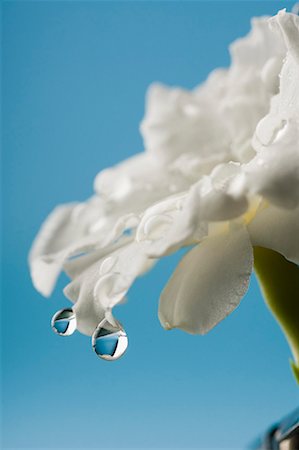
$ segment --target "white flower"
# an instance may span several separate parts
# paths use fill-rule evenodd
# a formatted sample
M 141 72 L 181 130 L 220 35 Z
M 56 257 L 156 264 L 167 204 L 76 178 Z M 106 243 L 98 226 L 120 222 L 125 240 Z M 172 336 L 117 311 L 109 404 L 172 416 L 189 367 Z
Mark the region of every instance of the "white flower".
M 72 280 L 63 292 L 74 304 L 78 330 L 90 336 L 98 324 L 125 295 L 135 278 L 150 268 L 157 259 L 184 246 L 193 246 L 179 264 L 161 295 L 159 317 L 164 328 L 179 327 L 191 333 L 205 333 L 235 309 L 247 290 L 253 263 L 253 245 L 270 248 L 299 264 L 299 18 L 282 10 L 274 17 L 253 19 L 251 31 L 247 37 L 237 40 L 230 48 L 232 60 L 230 68 L 214 71 L 204 84 L 191 91 L 159 85 L 152 85 L 148 91 L 146 114 L 141 126 L 146 151 L 112 168 L 100 172 L 95 181 L 95 195 L 85 203 L 76 203 L 57 207 L 46 221 L 36 239 L 30 254 L 31 275 L 35 286 L 45 297 L 50 295 L 60 270 L 65 270 Z

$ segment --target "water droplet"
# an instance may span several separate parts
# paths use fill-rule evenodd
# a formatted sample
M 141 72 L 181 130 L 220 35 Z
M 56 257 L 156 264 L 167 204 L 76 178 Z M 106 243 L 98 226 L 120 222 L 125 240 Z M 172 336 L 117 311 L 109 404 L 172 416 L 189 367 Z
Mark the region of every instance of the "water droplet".
M 116 263 L 117 261 L 115 257 L 110 256 L 106 258 L 105 258 L 102 263 L 100 267 L 100 275 L 103 275 L 109 273 L 112 269 Z
M 76 329 L 76 318 L 75 314 L 71 308 L 66 308 L 55 313 L 53 317 L 52 316 L 51 324 L 53 331 L 61 336 L 69 336 L 73 334 Z
M 149 239 L 153 240 L 161 238 L 168 230 L 173 222 L 173 219 L 165 214 L 158 214 L 150 216 L 144 224 L 144 235 L 145 235 L 147 239 Z
M 122 356 L 125 352 L 128 346 L 128 340 L 127 335 L 122 326 L 119 322 L 114 319 L 114 323 L 113 324 L 106 319 L 104 319 L 98 326 L 93 334 L 92 339 L 92 345 L 94 350 L 99 357 L 103 359 L 108 361 L 112 361 L 116 360 Z

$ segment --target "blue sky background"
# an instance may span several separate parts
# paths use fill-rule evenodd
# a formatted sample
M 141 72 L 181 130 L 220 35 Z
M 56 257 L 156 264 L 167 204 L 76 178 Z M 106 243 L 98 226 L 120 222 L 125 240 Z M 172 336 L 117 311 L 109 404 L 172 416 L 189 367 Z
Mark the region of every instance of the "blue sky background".
M 26 260 L 30 245 L 42 221 L 56 204 L 76 200 L 83 200 L 92 194 L 92 181 L 98 171 L 143 149 L 138 127 L 144 111 L 144 97 L 147 86 L 154 80 L 190 88 L 201 82 L 214 67 L 229 65 L 228 43 L 249 31 L 250 16 L 275 13 L 278 9 L 293 4 L 279 1 L 225 2 L 8 2 L 3 3 L 3 123 L 4 129 L 3 178 L 4 215 L 2 332 L 3 336 L 2 379 L 3 448 L 101 448 L 154 448 L 241 449 L 264 428 L 298 405 L 299 395 L 288 364 L 289 349 L 278 327 L 266 309 L 254 278 L 245 299 L 233 314 L 205 337 L 193 337 L 178 331 L 165 332 L 160 326 L 157 315 L 159 294 L 177 261 L 177 256 L 165 259 L 149 274 L 137 281 L 130 293 L 128 303 L 118 309 L 118 317 L 124 323 L 130 339 L 129 350 L 124 358 L 114 363 L 100 361 L 91 350 L 90 339 L 79 334 L 64 339 L 54 335 L 50 328 L 50 318 L 55 311 L 69 304 L 61 292 L 67 277 L 61 278 L 51 300 L 44 299 L 32 288 Z

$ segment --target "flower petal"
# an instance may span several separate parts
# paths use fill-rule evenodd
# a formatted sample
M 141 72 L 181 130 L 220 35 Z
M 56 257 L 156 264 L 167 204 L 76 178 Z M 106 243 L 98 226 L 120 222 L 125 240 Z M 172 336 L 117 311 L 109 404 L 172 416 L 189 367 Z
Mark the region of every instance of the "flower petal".
M 268 22 L 269 18 L 265 16 L 263 17 L 255 17 L 251 19 L 251 30 L 247 35 L 234 41 L 229 47 L 233 63 L 239 66 L 243 66 L 248 67 L 252 66 L 261 69 L 265 66 L 264 65 L 271 57 L 276 56 L 284 51 L 284 47 L 283 43 L 278 35 L 273 33 L 270 28 Z
M 154 205 L 147 210 L 145 212 L 137 230 L 136 239 L 144 249 L 144 250 L 150 257 L 154 257 L 168 254 L 182 245 L 186 243 L 186 241 L 192 234 L 194 230 L 194 224 L 192 220 L 193 212 L 191 208 L 184 209 L 184 205 L 186 194 L 182 193 L 170 197 Z
M 205 159 L 211 154 L 214 160 L 217 153 L 225 156 L 224 147 L 229 148 L 229 142 L 225 124 L 220 119 L 220 115 L 217 109 L 209 107 L 209 102 L 203 101 L 203 98 L 198 99 L 194 91 L 189 91 L 179 88 L 165 86 L 161 84 L 154 84 L 148 90 L 146 106 L 146 113 L 141 125 L 141 130 L 144 140 L 146 149 L 149 154 L 153 155 L 161 161 L 168 164 L 185 153 L 192 153 Z
M 136 155 L 111 168 L 102 171 L 95 177 L 94 186 L 96 193 L 108 201 L 110 205 L 110 209 L 112 214 L 118 213 L 118 217 L 128 213 L 137 213 L 141 212 L 148 206 L 166 196 L 183 189 L 187 184 L 187 180 L 172 171 L 158 158 L 146 152 Z
M 248 226 L 248 230 L 250 235 L 253 246 L 258 246 L 271 249 L 283 255 L 286 259 L 299 265 L 299 208 L 290 211 L 271 206 L 268 207 L 260 211 Z
M 50 296 L 66 256 L 66 249 L 81 240 L 85 233 L 86 222 L 81 220 L 75 220 L 78 210 L 83 205 L 78 203 L 72 203 L 67 205 L 57 206 L 49 216 L 41 228 L 33 244 L 29 257 L 31 275 L 35 288 L 45 296 Z
M 30 266 L 33 283 L 37 290 L 45 296 L 49 296 L 63 267 L 78 268 L 75 270 L 80 270 L 81 261 L 78 262 L 82 255 L 91 252 L 93 258 L 96 250 L 101 249 L 99 254 L 106 254 L 108 250 L 113 251 L 120 245 L 124 245 L 126 238 L 123 234 L 125 230 L 135 228 L 140 218 L 134 214 L 127 214 L 119 218 L 115 215 L 106 214 L 103 210 L 104 204 L 99 198 L 93 197 L 84 203 L 75 203 L 59 206 L 49 215 L 40 230 L 33 244 L 29 257 Z M 76 260 L 68 266 L 66 262 L 69 258 L 77 256 Z M 82 264 L 87 265 L 84 258 Z
M 277 206 L 285 208 L 293 208 L 299 205 L 299 152 L 298 148 L 299 132 L 299 110 L 298 106 L 299 88 L 299 79 L 298 75 L 299 67 L 299 17 L 293 14 L 289 14 L 284 11 L 280 11 L 277 16 L 273 17 L 270 23 L 286 46 L 287 52 L 280 75 L 280 86 L 279 93 L 272 99 L 269 113 L 258 123 L 252 143 L 258 155 L 246 166 L 244 166 L 245 176 L 244 181 L 248 184 L 250 192 L 260 194 Z
M 116 242 L 104 248 L 96 249 L 86 254 L 80 255 L 79 257 L 71 258 L 66 260 L 63 265 L 63 269 L 70 278 L 73 279 L 77 278 L 80 274 L 86 270 L 95 263 L 100 260 L 108 259 L 109 256 L 120 248 L 123 247 L 133 240 L 130 236 L 119 240 Z
M 163 291 L 160 299 L 159 316 L 162 325 L 166 328 L 180 328 L 190 333 L 198 334 L 205 334 L 235 309 L 246 292 L 248 287 L 253 261 L 252 248 L 248 234 L 244 226 L 237 229 L 231 229 L 228 233 L 208 238 L 189 252 L 181 261 Z
M 87 269 L 82 272 L 67 285 L 64 290 L 65 296 L 75 303 L 73 309 L 76 313 L 77 325 L 78 330 L 84 334 L 91 335 L 98 324 L 112 308 L 123 300 L 127 292 L 137 277 L 149 269 L 156 262 L 153 260 L 149 260 L 134 241 L 132 241 L 103 257 L 92 263 L 91 255 L 82 258 L 89 258 L 85 261 Z
M 241 166 L 231 163 L 217 165 L 210 175 L 202 178 L 190 188 L 188 192 L 172 196 L 154 205 L 145 212 L 138 227 L 136 237 L 137 241 L 142 242 L 146 253 L 153 258 L 168 254 L 176 250 L 181 246 L 194 244 L 207 235 L 209 221 L 226 221 L 240 216 L 246 211 L 248 204 L 246 197 L 242 195 L 236 195 L 232 196 L 229 192 L 231 183 L 239 173 Z

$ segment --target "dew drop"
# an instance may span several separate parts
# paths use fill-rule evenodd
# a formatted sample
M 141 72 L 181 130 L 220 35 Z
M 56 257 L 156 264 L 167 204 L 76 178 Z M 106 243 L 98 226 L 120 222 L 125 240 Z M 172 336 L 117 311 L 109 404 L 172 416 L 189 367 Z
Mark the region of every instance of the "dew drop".
M 104 275 L 110 272 L 116 263 L 117 262 L 115 257 L 110 256 L 106 258 L 105 258 L 102 263 L 100 267 L 100 275 Z
M 119 322 L 114 319 L 114 325 L 105 318 L 98 326 L 94 332 L 92 338 L 92 345 L 95 352 L 99 357 L 103 359 L 108 361 L 112 361 L 116 360 L 122 356 L 125 352 L 128 346 L 128 340 L 127 335 L 122 326 Z
M 75 314 L 71 308 L 66 308 L 56 312 L 52 318 L 51 323 L 52 328 L 55 333 L 61 336 L 69 336 L 73 334 L 76 329 L 76 318 Z
M 172 223 L 173 223 L 173 219 L 165 214 L 156 214 L 148 218 L 144 225 L 144 232 L 145 236 L 151 240 L 159 239 L 169 228 Z

